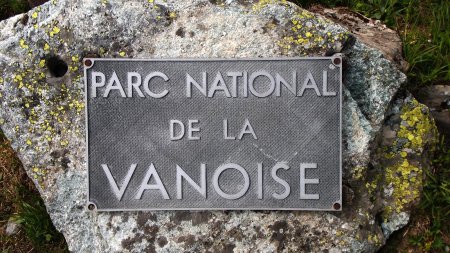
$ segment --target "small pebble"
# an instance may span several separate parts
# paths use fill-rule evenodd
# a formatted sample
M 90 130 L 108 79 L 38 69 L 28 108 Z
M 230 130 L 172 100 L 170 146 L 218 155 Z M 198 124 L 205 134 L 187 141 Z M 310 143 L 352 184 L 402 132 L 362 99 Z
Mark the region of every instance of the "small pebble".
M 6 235 L 10 236 L 16 234 L 19 230 L 19 224 L 18 224 L 14 221 L 11 219 L 9 219 L 7 225 L 6 229 L 5 231 Z

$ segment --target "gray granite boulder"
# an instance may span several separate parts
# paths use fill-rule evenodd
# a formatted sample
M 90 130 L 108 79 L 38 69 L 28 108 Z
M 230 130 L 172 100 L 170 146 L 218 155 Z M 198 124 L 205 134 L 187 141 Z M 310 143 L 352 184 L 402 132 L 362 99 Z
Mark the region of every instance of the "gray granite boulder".
M 428 149 L 435 141 L 436 130 L 427 108 L 416 101 L 408 94 L 398 91 L 407 78 L 400 70 L 402 58 L 391 53 L 401 49 L 398 38 L 392 31 L 377 23 L 352 17 L 350 24 L 345 17 L 339 20 L 333 10 L 319 9 L 314 14 L 286 1 L 264 0 L 257 1 L 157 0 L 53 0 L 24 14 L 0 22 L 0 127 L 11 141 L 29 175 L 38 187 L 56 228 L 66 237 L 70 250 L 76 252 L 168 252 L 192 251 L 213 252 L 311 252 L 374 252 L 383 245 L 390 234 L 405 225 L 420 196 L 424 171 L 428 168 Z M 83 57 L 173 58 L 192 57 L 205 57 L 226 58 L 312 56 L 329 55 L 342 52 L 344 59 L 344 83 L 345 89 L 343 114 L 344 168 L 343 183 L 344 199 L 342 212 L 245 211 L 183 212 L 168 211 L 150 212 L 92 212 L 86 209 L 86 175 L 84 101 L 82 62 Z

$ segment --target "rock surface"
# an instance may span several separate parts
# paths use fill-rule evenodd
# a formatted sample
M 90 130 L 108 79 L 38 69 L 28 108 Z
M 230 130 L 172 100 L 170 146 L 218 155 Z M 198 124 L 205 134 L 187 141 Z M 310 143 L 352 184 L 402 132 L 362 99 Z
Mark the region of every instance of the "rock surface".
M 20 15 L 0 22 L 0 125 L 5 134 L 11 141 L 29 175 L 38 186 L 54 224 L 65 236 L 71 252 L 176 252 L 183 251 L 236 252 L 272 251 L 299 252 L 373 252 L 383 245 L 390 234 L 408 222 L 410 212 L 418 200 L 422 186 L 423 170 L 427 169 L 427 148 L 434 143 L 436 130 L 427 108 L 416 101 L 409 95 L 398 91 L 405 79 L 389 51 L 380 51 L 376 41 L 369 42 L 339 25 L 317 14 L 306 11 L 288 2 L 271 0 L 251 1 L 161 0 L 137 1 L 107 0 L 54 0 L 30 11 L 28 21 Z M 344 161 L 343 189 L 344 193 L 343 211 L 339 213 L 316 212 L 244 211 L 217 212 L 152 212 L 100 213 L 88 211 L 85 207 L 87 178 L 85 150 L 84 100 L 82 62 L 83 57 L 177 58 L 182 57 L 215 57 L 222 58 L 308 56 L 328 55 L 341 52 L 344 57 L 344 84 L 345 88 L 343 113 Z
M 447 146 L 450 146 L 450 84 L 441 84 L 420 88 L 416 93 L 419 101 L 428 106 L 439 130 L 439 133 L 442 133 L 445 137 L 447 141 Z
M 20 226 L 18 223 L 11 219 L 9 219 L 6 225 L 5 234 L 9 236 L 13 235 L 17 233 L 18 233 Z
M 396 31 L 389 29 L 378 20 L 374 20 L 366 17 L 358 13 L 350 11 L 348 8 L 343 7 L 339 7 L 332 9 L 324 8 L 319 5 L 311 7 L 311 11 L 318 13 L 326 17 L 343 26 L 353 34 L 358 37 L 358 39 L 368 46 L 373 47 L 381 51 L 386 58 L 391 61 L 396 63 L 399 68 L 403 71 L 407 71 L 409 67 L 408 63 L 402 58 L 402 47 L 401 40 Z

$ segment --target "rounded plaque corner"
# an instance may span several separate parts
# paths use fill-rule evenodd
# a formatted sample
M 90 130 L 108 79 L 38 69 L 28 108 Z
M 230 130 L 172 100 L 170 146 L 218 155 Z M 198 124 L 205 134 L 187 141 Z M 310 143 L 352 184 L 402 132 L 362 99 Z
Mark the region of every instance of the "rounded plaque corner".
M 94 59 L 90 58 L 84 58 L 83 61 L 84 67 L 87 69 L 93 67 L 94 63 L 95 63 Z
M 342 61 L 343 55 L 341 53 L 337 53 L 333 55 L 331 59 L 332 64 L 337 67 L 341 67 L 342 65 Z
M 340 199 L 338 202 L 337 200 L 334 204 L 333 202 L 332 209 L 335 211 L 342 211 L 342 205 Z
M 88 210 L 92 212 L 96 211 L 97 210 L 97 206 L 96 204 L 92 202 L 88 202 L 86 206 L 87 210 Z

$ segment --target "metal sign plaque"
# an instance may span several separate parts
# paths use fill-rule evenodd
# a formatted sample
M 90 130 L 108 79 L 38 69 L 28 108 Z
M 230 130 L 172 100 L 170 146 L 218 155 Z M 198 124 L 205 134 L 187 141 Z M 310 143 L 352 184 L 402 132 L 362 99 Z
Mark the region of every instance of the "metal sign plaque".
M 216 209 L 289 210 L 341 210 L 341 141 L 342 65 L 340 56 L 328 57 L 272 59 L 194 59 L 190 60 L 98 59 L 85 59 L 88 177 L 88 199 L 90 208 L 105 211 L 132 210 L 208 210 Z

